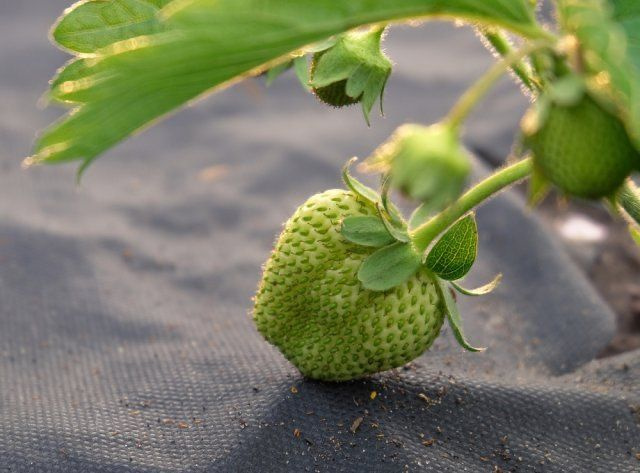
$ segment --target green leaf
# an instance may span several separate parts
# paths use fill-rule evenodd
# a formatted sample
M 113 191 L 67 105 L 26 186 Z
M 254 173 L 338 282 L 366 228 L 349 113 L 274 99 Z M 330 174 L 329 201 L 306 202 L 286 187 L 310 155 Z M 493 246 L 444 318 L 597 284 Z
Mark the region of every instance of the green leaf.
M 480 296 L 488 294 L 492 292 L 499 284 L 502 279 L 502 274 L 498 274 L 492 281 L 480 287 L 473 289 L 468 289 L 453 281 L 450 281 L 450 283 L 455 290 L 462 294 L 469 296 Z
M 460 220 L 450 228 L 434 246 L 429 253 L 426 259 L 426 266 L 440 277 L 446 280 L 456 280 L 462 278 L 471 268 L 477 256 L 477 228 L 474 214 L 470 214 Z
M 81 80 L 58 83 L 51 95 L 65 102 L 75 102 L 80 105 L 44 132 L 37 142 L 30 163 L 82 160 L 87 164 L 97 156 L 137 131 L 209 91 L 226 86 L 243 77 L 258 74 L 304 47 L 361 26 L 378 23 L 407 21 L 413 18 L 442 17 L 466 20 L 483 24 L 495 24 L 528 37 L 543 36 L 528 0 L 395 0 L 350 0 L 346 2 L 331 0 L 202 0 L 170 2 L 157 16 L 155 10 L 167 2 L 128 2 L 112 0 L 80 3 L 60 21 L 54 36 L 68 48 L 98 54 L 86 62 Z M 123 5 L 135 4 L 133 14 L 125 14 Z M 110 14 L 103 18 L 102 7 Z
M 342 174 L 343 180 L 347 186 L 351 191 L 374 207 L 376 207 L 378 202 L 380 202 L 380 196 L 376 191 L 360 182 L 350 174 L 350 166 L 358 159 L 354 157 L 349 160 L 343 168 L 343 172 Z
M 63 95 L 67 84 L 78 84 L 83 79 L 91 75 L 91 71 L 89 67 L 90 60 L 83 58 L 71 60 L 64 68 L 61 68 L 56 76 L 52 80 L 51 85 L 51 89 L 47 97 L 52 100 L 61 103 L 82 103 L 82 96 L 76 96 L 73 101 Z
M 628 56 L 635 66 L 640 70 L 640 4 L 635 0 L 608 0 L 608 4 L 613 10 L 613 18 L 625 31 L 627 39 Z
M 620 189 L 615 197 L 614 202 L 617 206 L 618 209 L 627 222 L 630 234 L 635 243 L 640 246 L 640 190 L 632 180 L 628 179 Z
M 640 225 L 640 190 L 630 178 L 620 189 L 616 197 L 619 204 L 624 211 L 629 217 L 630 219 L 638 225 Z
M 164 28 L 157 12 L 172 0 L 91 0 L 78 3 L 61 18 L 51 34 L 57 43 L 68 50 L 84 53 L 93 53 L 104 47 L 120 41 L 140 36 L 153 34 L 161 32 Z
M 415 274 L 421 264 L 419 256 L 411 246 L 407 243 L 398 242 L 376 251 L 363 262 L 358 272 L 358 278 L 366 289 L 377 291 L 385 291 L 401 284 Z
M 458 343 L 465 349 L 472 352 L 477 352 L 484 351 L 486 348 L 476 348 L 468 343 L 463 332 L 461 318 L 456 303 L 446 282 L 436 278 L 436 284 L 440 295 L 444 303 L 449 324 Z
M 341 234 L 348 240 L 359 245 L 375 247 L 381 247 L 389 245 L 395 241 L 393 237 L 387 230 L 381 219 L 376 217 L 356 216 L 344 218 L 341 230 Z
M 532 135 L 539 131 L 547 120 L 549 116 L 552 103 L 549 97 L 545 94 L 539 96 L 529 109 L 526 112 L 521 122 L 521 130 L 526 135 Z

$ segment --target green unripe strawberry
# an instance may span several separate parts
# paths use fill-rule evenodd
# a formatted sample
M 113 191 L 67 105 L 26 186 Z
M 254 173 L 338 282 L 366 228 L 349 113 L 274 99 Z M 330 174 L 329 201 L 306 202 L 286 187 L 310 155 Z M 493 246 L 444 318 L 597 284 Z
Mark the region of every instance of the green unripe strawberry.
M 366 31 L 353 31 L 340 36 L 331 46 L 324 50 L 315 52 L 313 56 L 309 73 L 309 84 L 316 95 L 322 102 L 337 107 L 341 107 L 361 102 L 365 118 L 368 123 L 370 112 L 375 102 L 382 97 L 388 79 L 392 70 L 392 64 L 382 50 L 381 45 L 384 29 L 376 26 Z
M 442 208 L 460 195 L 466 182 L 471 166 L 468 154 L 460 141 L 457 130 L 446 123 L 439 123 L 428 126 L 413 124 L 405 124 L 398 128 L 387 142 L 383 143 L 366 161 L 366 167 L 370 170 L 390 173 L 394 187 L 399 189 L 412 198 L 425 202 L 430 202 L 434 209 Z
M 402 284 L 382 293 L 364 288 L 357 276 L 362 261 L 374 252 L 375 248 L 357 245 L 346 240 L 340 232 L 342 221 L 349 216 L 375 216 L 377 210 L 348 190 L 330 190 L 313 196 L 296 211 L 286 224 L 273 253 L 264 268 L 264 274 L 255 299 L 254 318 L 260 332 L 273 344 L 307 377 L 329 381 L 343 381 L 403 365 L 422 354 L 439 334 L 444 319 L 444 310 L 432 275 L 423 267 Z
M 584 95 L 575 105 L 551 104 L 543 123 L 535 132 L 525 138 L 525 143 L 533 153 L 535 164 L 543 175 L 563 191 L 570 195 L 586 198 L 598 198 L 607 196 L 614 192 L 640 161 L 640 155 L 631 142 L 623 124 L 594 101 L 588 95 Z
M 319 100 L 328 105 L 339 108 L 355 104 L 360 101 L 360 97 L 350 97 L 346 92 L 347 80 L 345 79 L 325 86 L 313 88 L 313 92 Z M 327 51 L 322 51 L 314 54 L 312 58 L 310 70 L 310 77 L 313 78 L 319 62 L 323 55 Z

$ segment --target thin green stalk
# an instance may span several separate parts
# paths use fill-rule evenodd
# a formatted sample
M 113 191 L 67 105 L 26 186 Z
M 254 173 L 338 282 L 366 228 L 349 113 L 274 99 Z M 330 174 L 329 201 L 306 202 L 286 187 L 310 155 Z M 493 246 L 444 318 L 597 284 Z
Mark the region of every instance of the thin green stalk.
M 473 85 L 465 92 L 449 113 L 445 121 L 455 128 L 459 128 L 471 111 L 503 74 L 516 64 L 529 55 L 534 52 L 549 47 L 552 43 L 548 40 L 542 40 L 527 43 L 519 49 L 508 54 L 501 60 L 497 62 Z
M 526 158 L 501 169 L 485 179 L 469 190 L 456 201 L 441 212 L 410 233 L 411 240 L 419 253 L 423 253 L 435 239 L 439 235 L 467 213 L 501 190 L 529 176 L 532 170 L 532 158 Z
M 509 40 L 501 31 L 494 31 L 482 28 L 480 30 L 483 36 L 500 56 L 505 57 L 514 51 L 512 43 Z M 535 77 L 533 77 L 533 72 L 527 63 L 521 60 L 515 63 L 510 68 L 526 88 L 533 92 L 540 89 L 539 83 Z

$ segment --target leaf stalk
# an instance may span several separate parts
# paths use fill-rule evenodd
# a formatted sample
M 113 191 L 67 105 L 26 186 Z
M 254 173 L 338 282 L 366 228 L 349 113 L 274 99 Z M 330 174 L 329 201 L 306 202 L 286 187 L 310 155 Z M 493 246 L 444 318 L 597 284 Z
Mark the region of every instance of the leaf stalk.
M 498 80 L 509 70 L 519 63 L 525 58 L 534 52 L 550 47 L 553 43 L 546 39 L 527 43 L 519 49 L 508 53 L 501 60 L 497 62 L 465 92 L 450 111 L 445 120 L 451 126 L 456 129 L 459 129 L 464 121 L 481 100 Z

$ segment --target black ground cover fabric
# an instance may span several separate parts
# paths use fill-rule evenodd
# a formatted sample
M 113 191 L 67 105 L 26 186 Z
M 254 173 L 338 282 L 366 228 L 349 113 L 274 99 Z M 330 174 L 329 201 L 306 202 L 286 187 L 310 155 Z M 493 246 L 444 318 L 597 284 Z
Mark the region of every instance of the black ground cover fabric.
M 471 342 L 490 347 L 485 354 L 463 354 L 448 330 L 425 355 L 406 368 L 350 383 L 330 384 L 307 381 L 256 333 L 250 318 L 251 297 L 281 223 L 308 195 L 339 185 L 339 170 L 346 158 L 365 155 L 403 121 L 436 121 L 491 59 L 469 31 L 441 23 L 395 30 L 389 37 L 388 52 L 398 64 L 386 100 L 387 117 L 366 128 L 358 109 L 338 111 L 323 108 L 298 88 L 291 77 L 282 78 L 266 94 L 258 80 L 238 86 L 172 118 L 99 159 L 76 189 L 73 167 L 19 169 L 36 131 L 56 116 L 56 111 L 35 108 L 49 76 L 66 58 L 47 43 L 46 31 L 68 0 L 0 2 L 0 472 L 265 472 L 270 471 L 639 472 L 640 464 L 640 352 L 594 361 L 615 331 L 613 315 L 559 245 L 513 193 L 502 194 L 478 212 L 481 237 L 480 258 L 468 284 L 483 282 L 503 271 L 504 283 L 493 295 L 460 304 Z M 495 159 L 508 153 L 511 135 L 526 104 L 514 85 L 504 82 L 474 117 L 468 133 L 468 145 Z

